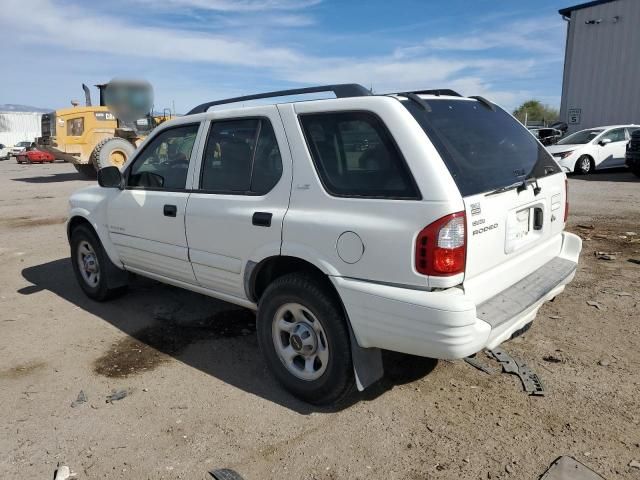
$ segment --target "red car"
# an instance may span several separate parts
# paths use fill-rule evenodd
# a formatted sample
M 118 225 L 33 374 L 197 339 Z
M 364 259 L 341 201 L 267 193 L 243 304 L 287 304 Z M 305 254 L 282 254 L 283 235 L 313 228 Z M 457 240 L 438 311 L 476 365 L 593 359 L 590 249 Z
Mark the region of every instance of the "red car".
M 16 153 L 16 157 L 17 163 L 52 163 L 55 161 L 55 157 L 51 153 L 34 149 L 29 150 L 25 150 L 17 154 Z

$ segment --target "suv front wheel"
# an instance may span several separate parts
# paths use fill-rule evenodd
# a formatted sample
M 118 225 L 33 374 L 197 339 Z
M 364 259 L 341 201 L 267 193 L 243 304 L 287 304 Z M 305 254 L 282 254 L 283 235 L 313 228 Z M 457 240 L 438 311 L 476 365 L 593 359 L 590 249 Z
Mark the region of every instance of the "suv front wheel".
M 312 404 L 322 405 L 339 403 L 350 395 L 355 384 L 351 357 L 349 333 L 345 317 L 339 302 L 328 288 L 322 282 L 310 275 L 294 273 L 277 278 L 266 290 L 260 300 L 257 318 L 257 330 L 259 343 L 269 369 L 284 387 L 297 397 Z
M 119 277 L 123 277 L 127 274 L 119 270 L 110 260 L 96 234 L 88 226 L 82 225 L 75 228 L 71 235 L 71 259 L 74 272 L 79 285 L 87 296 L 95 300 L 104 301 L 124 293 L 126 286 Z

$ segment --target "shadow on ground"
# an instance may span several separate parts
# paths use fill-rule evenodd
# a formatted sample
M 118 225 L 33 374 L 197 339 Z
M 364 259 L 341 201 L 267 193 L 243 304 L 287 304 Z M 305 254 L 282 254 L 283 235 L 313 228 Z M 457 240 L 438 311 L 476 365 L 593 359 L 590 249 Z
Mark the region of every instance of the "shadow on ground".
M 12 180 L 14 181 L 37 184 L 56 183 L 78 180 L 89 180 L 77 172 L 72 172 L 70 173 L 56 173 L 48 175 L 20 178 L 13 178 Z
M 27 268 L 22 271 L 23 277 L 32 284 L 18 291 L 25 296 L 48 290 L 86 311 L 108 322 L 128 335 L 113 345 L 93 362 L 93 373 L 109 377 L 129 377 L 152 370 L 173 359 L 180 361 L 245 391 L 254 394 L 303 414 L 339 411 L 357 402 L 375 399 L 394 386 L 412 382 L 430 373 L 437 366 L 434 360 L 388 352 L 384 352 L 385 376 L 380 382 L 362 393 L 355 394 L 348 404 L 325 408 L 315 407 L 300 401 L 290 395 L 268 374 L 259 351 L 255 331 L 255 316 L 252 311 L 195 293 L 138 277 L 133 277 L 129 292 L 121 298 L 104 303 L 95 302 L 87 298 L 76 283 L 69 259 L 61 259 Z
M 585 175 L 575 174 L 570 174 L 570 178 L 575 180 L 594 181 L 626 182 L 636 182 L 640 183 L 640 178 L 636 176 L 627 168 L 617 168 L 615 169 L 610 169 L 598 171 Z

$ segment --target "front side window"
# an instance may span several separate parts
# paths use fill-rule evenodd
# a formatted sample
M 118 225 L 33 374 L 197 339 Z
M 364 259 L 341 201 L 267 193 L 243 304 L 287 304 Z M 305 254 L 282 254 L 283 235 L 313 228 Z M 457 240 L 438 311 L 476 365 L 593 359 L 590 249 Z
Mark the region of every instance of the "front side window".
M 626 141 L 625 129 L 623 128 L 617 128 L 611 130 L 603 135 L 600 140 L 603 140 L 608 139 L 612 142 Z
M 243 119 L 219 121 L 212 124 L 203 158 L 200 188 L 205 191 L 221 193 L 264 195 L 274 187 L 282 175 L 282 162 L 279 148 L 271 123 L 266 119 Z
M 165 130 L 152 139 L 136 159 L 131 166 L 127 181 L 127 186 L 134 187 L 168 189 L 185 189 L 189 162 L 199 126 L 198 124 L 191 124 Z
M 586 144 L 590 142 L 596 138 L 599 134 L 604 131 L 601 129 L 590 129 L 577 132 L 570 135 L 557 142 L 558 145 L 567 145 L 582 144 Z
M 301 115 L 300 119 L 308 146 L 315 165 L 325 189 L 332 195 L 375 198 L 419 199 L 420 195 L 401 155 L 386 127 L 376 115 L 368 112 L 335 112 L 329 113 Z
M 84 131 L 84 118 L 80 117 L 81 118 L 77 118 L 71 119 L 67 121 L 67 136 L 81 136 Z

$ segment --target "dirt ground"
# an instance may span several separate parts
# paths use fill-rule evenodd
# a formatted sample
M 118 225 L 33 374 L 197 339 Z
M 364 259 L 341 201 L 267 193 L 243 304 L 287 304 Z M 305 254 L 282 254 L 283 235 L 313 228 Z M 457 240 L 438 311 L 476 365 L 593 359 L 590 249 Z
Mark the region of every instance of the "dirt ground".
M 127 296 L 102 305 L 87 299 L 76 284 L 69 261 L 64 223 L 69 193 L 91 182 L 81 180 L 70 164 L 18 165 L 13 160 L 0 163 L 0 478 L 50 479 L 58 463 L 69 465 L 79 478 L 144 479 L 204 479 L 209 468 L 232 467 L 248 480 L 277 479 L 536 479 L 558 455 L 571 455 L 609 479 L 640 479 L 640 470 L 628 464 L 640 460 L 640 265 L 628 260 L 640 258 L 640 181 L 624 170 L 570 179 L 571 229 L 586 239 L 578 274 L 564 294 L 542 308 L 530 332 L 504 345 L 505 350 L 534 368 L 548 389 L 545 397 L 527 397 L 515 375 L 483 373 L 461 361 L 441 362 L 399 355 L 386 356 L 387 375 L 378 387 L 357 397 L 351 405 L 338 409 L 315 409 L 292 398 L 277 385 L 263 365 L 258 351 L 253 314 L 228 304 L 149 281 L 136 280 Z M 611 260 L 596 259 L 595 250 L 615 254 Z M 126 390 L 125 398 L 108 401 L 108 395 Z M 479 359 L 497 370 L 498 364 L 480 354 Z M 82 390 L 88 401 L 73 404 Z

